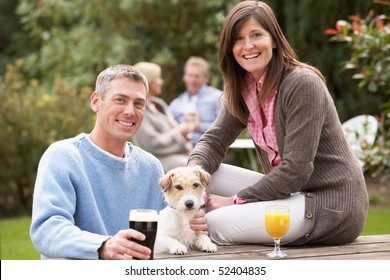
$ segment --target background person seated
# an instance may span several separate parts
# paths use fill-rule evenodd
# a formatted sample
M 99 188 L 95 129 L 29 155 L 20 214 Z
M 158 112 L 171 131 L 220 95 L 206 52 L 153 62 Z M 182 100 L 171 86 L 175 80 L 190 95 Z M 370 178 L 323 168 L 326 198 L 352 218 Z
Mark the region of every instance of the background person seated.
M 145 75 L 149 84 L 149 93 L 147 100 L 143 122 L 136 134 L 133 138 L 138 146 L 156 156 L 161 162 L 165 171 L 181 166 L 186 166 L 192 146 L 189 142 L 189 137 L 191 134 L 191 126 L 185 123 L 179 125 L 173 118 L 170 113 L 167 103 L 162 99 L 158 97 L 162 92 L 163 80 L 161 77 L 161 67 L 155 63 L 147 62 L 140 62 L 133 66 Z
M 194 147 L 203 133 L 209 128 L 216 118 L 221 110 L 223 102 L 222 91 L 208 85 L 210 78 L 208 61 L 200 57 L 192 56 L 187 61 L 184 68 L 183 80 L 186 88 L 185 92 L 176 98 L 170 103 L 169 108 L 173 116 L 178 123 L 188 123 L 193 127 L 193 131 L 191 134 L 191 142 Z

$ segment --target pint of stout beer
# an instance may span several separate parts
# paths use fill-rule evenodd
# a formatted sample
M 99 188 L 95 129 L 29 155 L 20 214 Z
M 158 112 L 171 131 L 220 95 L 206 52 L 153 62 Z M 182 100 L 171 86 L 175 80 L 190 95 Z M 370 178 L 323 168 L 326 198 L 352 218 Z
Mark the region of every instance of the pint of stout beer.
M 129 218 L 129 228 L 133 229 L 143 233 L 147 238 L 143 241 L 132 239 L 136 242 L 151 249 L 151 255 L 150 259 L 153 260 L 154 246 L 156 238 L 158 219 L 158 215 L 156 210 L 148 209 L 134 209 L 130 211 Z

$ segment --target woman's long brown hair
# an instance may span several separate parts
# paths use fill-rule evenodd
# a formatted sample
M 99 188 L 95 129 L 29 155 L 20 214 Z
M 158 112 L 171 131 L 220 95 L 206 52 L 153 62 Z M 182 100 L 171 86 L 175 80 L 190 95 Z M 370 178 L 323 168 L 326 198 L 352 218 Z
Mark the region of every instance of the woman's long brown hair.
M 243 1 L 236 5 L 228 15 L 223 26 L 220 39 L 218 53 L 219 66 L 223 76 L 224 84 L 224 99 L 228 110 L 231 114 L 245 123 L 247 122 L 245 106 L 241 93 L 246 72 L 235 60 L 232 50 L 235 43 L 235 39 L 241 27 L 248 19 L 253 18 L 258 21 L 261 26 L 270 33 L 276 45 L 273 51 L 272 58 L 268 65 L 267 76 L 262 88 L 262 93 L 258 101 L 260 103 L 264 102 L 272 94 L 272 90 L 277 88 L 284 72 L 285 71 L 290 71 L 296 67 L 306 67 L 310 68 L 318 74 L 325 83 L 325 79 L 319 70 L 307 64 L 298 61 L 295 53 L 291 47 L 283 33 L 271 8 L 266 4 L 260 1 Z

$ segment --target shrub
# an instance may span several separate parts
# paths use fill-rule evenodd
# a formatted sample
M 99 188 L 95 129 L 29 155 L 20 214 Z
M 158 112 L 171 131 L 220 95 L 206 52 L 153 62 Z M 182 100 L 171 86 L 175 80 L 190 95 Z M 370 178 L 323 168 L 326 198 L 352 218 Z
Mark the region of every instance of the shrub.
M 14 64 L 7 66 L 7 72 L 0 79 L 0 126 L 0 216 L 12 215 L 29 212 L 31 208 L 32 194 L 36 173 L 37 165 L 44 150 L 54 141 L 72 136 L 81 132 L 91 129 L 93 118 L 87 102 L 91 89 L 86 88 L 78 92 L 65 81 L 58 76 L 53 84 L 44 85 L 35 80 L 26 80 L 20 69 L 23 63 L 21 59 Z
M 325 30 L 325 34 L 329 35 L 333 35 L 330 40 L 337 42 L 342 42 L 347 44 L 351 51 L 351 55 L 350 59 L 344 62 L 343 67 L 346 69 L 355 69 L 356 71 L 352 78 L 360 80 L 359 87 L 373 93 L 390 95 L 390 88 L 388 87 L 390 80 L 390 27 L 389 16 L 385 15 L 376 15 L 372 9 L 364 19 L 357 15 L 350 16 L 351 23 L 345 20 L 337 20 L 335 29 L 329 29 Z M 390 2 L 386 2 L 389 6 Z
M 325 34 L 332 35 L 331 41 L 345 43 L 351 51 L 351 56 L 349 60 L 345 61 L 341 66 L 345 69 L 353 69 L 356 71 L 352 76 L 353 79 L 360 79 L 359 88 L 360 92 L 368 92 L 377 98 L 381 113 L 379 117 L 380 121 L 380 127 L 377 139 L 373 147 L 363 147 L 364 151 L 364 155 L 361 159 L 365 164 L 365 171 L 375 176 L 381 176 L 385 179 L 390 179 L 390 104 L 389 100 L 390 90 L 390 17 L 384 14 L 376 15 L 372 9 L 364 19 L 359 16 L 355 15 L 349 17 L 350 21 L 342 20 L 337 20 L 335 29 L 329 29 L 325 30 Z M 376 3 L 390 6 L 390 1 L 373 1 Z

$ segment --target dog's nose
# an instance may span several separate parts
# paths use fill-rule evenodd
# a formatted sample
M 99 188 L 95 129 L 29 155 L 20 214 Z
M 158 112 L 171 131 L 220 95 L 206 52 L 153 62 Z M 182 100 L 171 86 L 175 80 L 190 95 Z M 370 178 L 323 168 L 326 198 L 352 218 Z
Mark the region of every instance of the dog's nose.
M 191 200 L 187 200 L 186 202 L 185 200 L 185 205 L 188 209 L 192 209 L 193 205 L 194 207 L 194 202 Z

